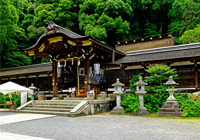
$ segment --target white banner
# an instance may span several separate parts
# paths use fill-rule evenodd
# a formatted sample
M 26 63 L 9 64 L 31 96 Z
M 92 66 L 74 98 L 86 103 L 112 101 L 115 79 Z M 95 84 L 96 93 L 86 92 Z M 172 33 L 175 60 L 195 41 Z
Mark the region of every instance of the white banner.
M 25 104 L 27 101 L 27 92 L 21 92 L 21 105 Z

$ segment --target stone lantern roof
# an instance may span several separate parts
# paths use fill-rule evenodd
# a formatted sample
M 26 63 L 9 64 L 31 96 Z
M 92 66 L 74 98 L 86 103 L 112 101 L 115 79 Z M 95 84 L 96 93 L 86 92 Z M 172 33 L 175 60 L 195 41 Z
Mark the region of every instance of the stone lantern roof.
M 165 83 L 163 84 L 166 85 L 170 86 L 179 85 L 179 84 L 174 81 L 172 76 L 170 76 L 168 81 Z
M 139 77 L 139 81 L 133 84 L 137 86 L 143 86 L 148 84 L 146 83 L 143 81 L 142 82 L 142 77 Z
M 112 86 L 117 87 L 121 87 L 125 85 L 119 81 L 119 79 L 118 77 L 116 83 L 112 84 Z

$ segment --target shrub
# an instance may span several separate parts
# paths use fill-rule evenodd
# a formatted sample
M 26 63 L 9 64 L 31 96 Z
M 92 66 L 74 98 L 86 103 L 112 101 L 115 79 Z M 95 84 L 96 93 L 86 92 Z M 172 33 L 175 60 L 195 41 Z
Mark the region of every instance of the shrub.
M 137 111 L 140 106 L 139 101 L 138 95 L 126 94 L 128 95 L 124 94 L 122 97 L 121 105 L 125 108 L 125 112 L 126 112 L 130 113 L 134 111 L 135 113 Z
M 130 81 L 130 91 L 131 89 L 130 93 L 126 94 L 124 94 L 122 95 L 121 104 L 125 109 L 126 112 L 130 113 L 134 111 L 135 112 L 137 111 L 140 105 L 139 103 L 139 99 L 137 95 L 135 93 L 136 86 L 133 84 L 136 83 L 139 79 L 140 76 L 141 78 L 141 74 L 137 75 L 133 75 L 131 80 Z
M 181 110 L 182 108 L 183 113 L 183 117 L 200 117 L 200 99 L 196 100 L 198 101 L 194 101 L 194 100 L 189 98 L 186 92 L 185 94 L 180 95 L 182 96 L 177 96 L 175 93 L 175 97 L 179 103 Z

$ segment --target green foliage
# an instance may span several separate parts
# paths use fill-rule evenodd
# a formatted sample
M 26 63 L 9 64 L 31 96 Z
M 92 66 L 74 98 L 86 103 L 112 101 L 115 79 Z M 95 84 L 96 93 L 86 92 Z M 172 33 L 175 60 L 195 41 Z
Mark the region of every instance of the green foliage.
M 101 41 L 106 42 L 109 44 L 114 46 L 116 44 L 116 40 L 121 40 L 125 39 L 128 34 L 130 29 L 129 24 L 127 20 L 132 13 L 132 9 L 130 5 L 124 1 L 112 0 L 107 1 L 103 0 L 85 0 L 83 4 L 80 5 L 80 9 L 79 13 L 80 15 L 78 21 L 79 19 L 79 27 L 81 31 L 85 31 L 85 34 L 93 37 Z M 113 42 L 114 39 L 115 41 Z
M 130 113 L 134 112 L 132 111 L 136 112 L 138 109 L 140 105 L 139 100 L 139 99 L 138 95 L 126 94 L 128 95 L 124 94 L 122 97 L 121 104 L 125 109 L 125 112 Z
M 177 96 L 175 93 L 175 98 L 176 98 L 179 104 L 181 109 L 182 109 L 183 113 L 183 117 L 200 117 L 200 99 L 196 100 L 198 101 L 194 101 L 194 100 L 189 98 L 186 92 L 185 94 L 180 95 L 182 96 Z
M 131 95 L 135 95 L 136 85 L 133 84 L 139 81 L 139 77 L 142 77 L 142 74 L 141 73 L 137 75 L 133 75 L 131 80 L 129 81 L 130 83 L 130 93 Z
M 182 32 L 182 33 L 187 30 L 192 29 L 198 25 L 196 24 L 200 24 L 200 3 L 196 3 L 192 1 L 190 1 L 187 6 L 186 10 L 183 13 L 183 18 L 182 16 L 183 20 L 182 22 L 183 28 L 181 32 Z
M 19 107 L 21 105 L 21 101 L 20 96 L 22 95 L 18 94 L 20 95 L 15 95 L 13 94 L 11 98 L 11 100 L 15 105 L 16 103 L 16 107 Z M 9 94 L 3 95 L 1 92 L 0 94 L 0 104 L 5 104 L 6 102 L 6 101 L 10 101 L 10 99 Z M 27 97 L 27 102 L 31 100 L 32 99 Z M 5 103 L 4 100 L 4 95 L 5 96 Z M 10 106 L 6 106 L 7 108 Z
M 144 95 L 144 105 L 148 110 L 148 111 L 152 113 L 154 112 L 158 112 L 159 110 L 163 105 L 166 100 L 169 96 L 169 93 L 166 91 L 167 87 L 168 86 L 148 86 L 146 87 L 147 91 L 148 94 L 146 95 Z
M 185 31 L 180 38 L 180 40 L 184 43 L 193 43 L 200 42 L 200 24 L 198 24 L 196 28 L 189 30 Z
M 149 110 L 147 111 L 154 112 L 158 112 L 159 110 L 162 106 L 166 100 L 169 96 L 169 93 L 166 91 L 167 87 L 168 86 L 161 85 L 169 79 L 169 76 L 173 76 L 174 79 L 176 79 L 178 75 L 176 73 L 175 69 L 171 69 L 169 66 L 165 65 L 158 65 L 156 64 L 155 66 L 151 67 L 150 68 L 146 70 L 149 74 L 149 76 L 147 76 L 146 75 L 145 80 L 150 86 L 146 86 L 146 88 L 148 95 L 144 95 L 144 106 Z
M 139 77 L 141 77 L 141 74 L 138 75 L 133 75 L 131 80 L 130 81 L 130 93 L 126 94 L 123 94 L 121 101 L 121 105 L 125 108 L 125 111 L 130 113 L 134 111 L 135 112 L 137 111 L 140 105 L 139 103 L 139 99 L 138 95 L 135 94 L 136 87 L 137 86 L 133 84 L 139 81 Z
M 151 76 L 147 76 L 145 77 L 146 79 L 145 81 L 149 84 L 154 85 L 158 85 L 162 86 L 163 82 L 166 82 L 169 78 L 169 76 L 173 76 L 174 79 L 176 79 L 178 75 L 176 73 L 175 69 L 171 69 L 170 66 L 164 65 L 158 65 L 156 64 L 155 66 L 151 67 L 150 68 L 146 70 L 150 75 Z

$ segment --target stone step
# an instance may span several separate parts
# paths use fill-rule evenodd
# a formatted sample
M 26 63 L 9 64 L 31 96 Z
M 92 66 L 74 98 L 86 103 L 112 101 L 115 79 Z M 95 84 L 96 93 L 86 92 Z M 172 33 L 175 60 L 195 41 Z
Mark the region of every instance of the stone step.
M 57 106 L 55 105 L 66 106 L 76 106 L 80 103 L 72 103 L 58 104 L 54 103 L 50 104 L 46 103 L 33 103 L 30 105 L 50 105 Z
M 66 116 L 70 116 L 70 113 L 68 112 L 55 112 L 47 111 L 43 111 L 29 110 L 21 110 L 17 112 L 22 113 L 30 113 L 43 114 L 56 115 Z
M 179 108 L 160 108 L 160 112 L 181 112 L 181 109 Z
M 81 102 L 80 100 L 35 100 L 34 104 L 35 103 L 39 103 L 52 104 L 64 104 L 73 103 L 77 103 L 77 104 Z
M 69 106 L 55 105 L 29 105 L 25 107 L 27 107 L 41 108 L 59 108 L 68 109 L 72 109 L 77 105 Z
M 174 105 L 166 104 L 168 105 L 163 105 L 163 108 L 179 108 L 179 105 Z
M 182 117 L 182 114 L 184 113 L 180 112 L 158 112 L 158 116 L 169 117 L 177 116 L 178 117 Z
M 47 111 L 56 112 L 54 111 L 59 112 L 68 112 L 72 110 L 73 109 L 66 109 L 52 108 L 40 108 L 28 107 L 24 107 L 23 110 L 28 110 L 41 111 Z

